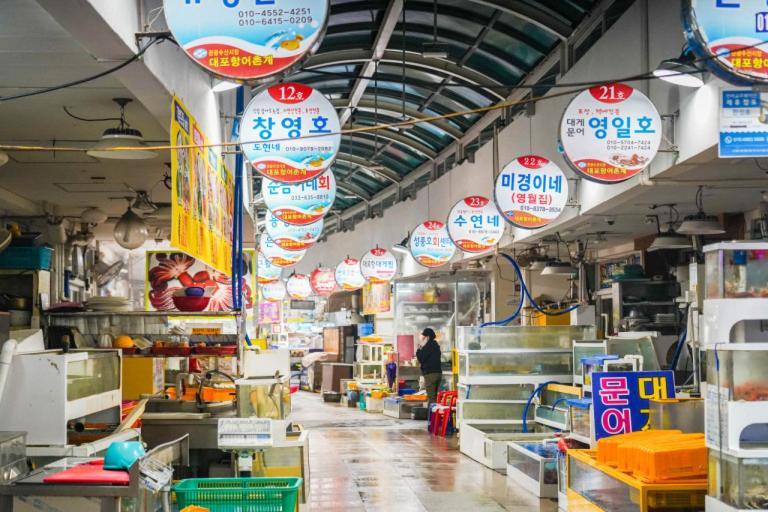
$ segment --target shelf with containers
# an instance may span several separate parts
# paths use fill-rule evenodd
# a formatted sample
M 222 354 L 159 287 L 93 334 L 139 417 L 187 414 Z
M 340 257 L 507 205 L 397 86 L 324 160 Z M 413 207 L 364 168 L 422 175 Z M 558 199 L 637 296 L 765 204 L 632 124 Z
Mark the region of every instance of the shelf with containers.
M 467 326 L 478 325 L 487 320 L 493 300 L 492 272 L 482 270 L 460 270 L 455 272 L 433 272 L 423 275 L 397 279 L 393 282 L 394 292 L 394 329 L 399 366 L 415 357 L 416 347 L 423 329 L 429 327 L 435 330 L 441 349 L 442 368 L 444 376 L 444 386 L 455 389 L 455 381 L 453 375 L 457 329 Z

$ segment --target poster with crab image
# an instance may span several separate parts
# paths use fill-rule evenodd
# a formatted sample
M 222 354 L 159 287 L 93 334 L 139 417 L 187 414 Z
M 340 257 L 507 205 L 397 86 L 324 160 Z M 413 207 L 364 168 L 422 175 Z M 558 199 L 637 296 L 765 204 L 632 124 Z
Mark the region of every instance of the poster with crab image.
M 572 169 L 587 179 L 604 184 L 613 184 L 625 181 L 641 172 L 649 165 L 659 150 L 662 134 L 661 118 L 654 104 L 640 91 L 626 84 L 612 83 L 593 87 L 581 92 L 573 98 L 565 110 L 560 123 L 559 136 L 566 161 Z
M 526 155 L 514 159 L 503 168 L 496 180 L 494 194 L 496 205 L 499 211 L 509 223 L 516 227 L 524 229 L 535 229 L 545 226 L 561 215 L 567 203 L 568 197 L 568 182 L 562 170 L 548 159 L 537 155 Z
M 230 277 L 183 252 L 173 251 L 154 250 L 146 252 L 145 307 L 146 311 L 180 311 L 174 303 L 173 296 L 189 294 L 186 289 L 204 289 L 204 296 L 210 299 L 201 311 L 220 312 L 232 311 L 233 306 L 232 295 L 232 281 Z M 256 283 L 253 269 L 256 253 L 253 249 L 244 249 L 242 282 L 243 303 L 251 316 L 253 307 Z
M 429 220 L 424 222 L 415 228 L 412 233 L 409 240 L 409 246 L 412 257 L 421 265 L 428 268 L 435 268 L 447 264 L 451 259 L 455 253 L 456 247 L 449 235 L 444 223 L 436 220 Z

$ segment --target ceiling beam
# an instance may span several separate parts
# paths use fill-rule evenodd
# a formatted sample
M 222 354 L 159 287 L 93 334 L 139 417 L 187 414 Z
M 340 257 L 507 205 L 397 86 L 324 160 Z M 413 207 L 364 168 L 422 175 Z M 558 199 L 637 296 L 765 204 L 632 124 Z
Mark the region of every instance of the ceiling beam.
M 534 6 L 521 0 L 469 0 L 476 3 L 497 9 L 517 17 L 546 31 L 563 41 L 569 37 L 573 29 L 570 25 L 554 12 L 546 9 L 542 6 Z
M 446 75 L 484 89 L 489 96 L 502 101 L 504 96 L 496 91 L 496 86 L 504 86 L 499 82 L 491 79 L 484 74 L 467 67 L 462 67 L 450 61 L 428 58 L 412 52 L 406 52 L 405 62 L 412 67 L 429 71 L 445 76 Z M 310 58 L 303 70 L 307 70 L 347 64 L 357 64 L 371 61 L 373 51 L 353 49 L 328 52 L 316 54 Z M 380 62 L 389 64 L 402 65 L 403 57 L 402 51 L 396 50 L 386 50 L 380 58 Z M 494 86 L 494 88 L 482 88 L 485 84 Z
M 366 202 L 370 201 L 372 197 L 371 194 L 364 190 L 363 188 L 351 183 L 345 181 L 337 180 L 337 188 L 344 192 L 355 196 Z
M 375 132 L 356 132 L 344 134 L 346 136 L 362 136 L 375 137 L 376 135 L 380 138 L 406 146 L 418 153 L 431 160 L 435 158 L 437 153 L 426 145 L 419 142 L 413 138 L 405 135 L 392 129 L 387 128 L 378 130 Z M 369 126 L 361 125 L 353 125 L 352 128 L 370 128 Z
M 357 79 L 350 92 L 348 108 L 341 113 L 340 117 L 340 123 L 343 126 L 349 118 L 363 96 L 377 67 L 377 63 L 383 56 L 388 46 L 403 8 L 403 4 L 404 0 L 390 0 L 381 23 L 375 39 L 371 56 L 367 63 L 363 67 L 361 76 Z
M 393 170 L 381 165 L 372 162 L 364 158 L 347 153 L 340 153 L 337 154 L 336 160 L 354 165 L 355 165 L 387 180 L 393 183 L 399 183 L 401 180 L 401 176 Z

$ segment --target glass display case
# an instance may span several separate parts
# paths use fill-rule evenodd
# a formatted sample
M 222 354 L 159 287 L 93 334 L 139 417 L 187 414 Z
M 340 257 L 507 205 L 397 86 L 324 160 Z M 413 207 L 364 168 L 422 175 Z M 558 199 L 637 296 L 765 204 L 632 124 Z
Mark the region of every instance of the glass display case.
M 469 421 L 462 425 L 459 440 L 459 448 L 462 453 L 492 469 L 501 470 L 506 467 L 507 459 L 507 443 L 514 441 L 537 441 L 552 438 L 553 432 L 538 425 L 529 423 L 529 433 L 522 433 L 522 423 L 492 424 L 479 424 Z
M 385 365 L 382 363 L 355 362 L 353 366 L 353 378 L 360 383 L 374 384 L 378 384 L 386 377 L 385 370 Z
M 452 368 L 452 352 L 455 347 L 456 327 L 478 325 L 487 320 L 487 313 L 492 303 L 491 290 L 491 272 L 476 270 L 468 270 L 454 272 L 431 272 L 426 275 L 397 279 L 394 284 L 395 338 L 399 336 L 413 336 L 414 341 L 418 340 L 423 329 L 429 327 L 435 330 L 442 352 L 443 373 L 450 373 Z
M 635 337 L 619 336 L 621 337 L 610 337 L 606 340 L 607 354 L 615 355 L 621 358 L 626 356 L 637 355 L 642 356 L 642 370 L 647 371 L 655 371 L 661 369 L 657 352 L 651 337 L 647 336 Z
M 526 442 L 519 441 L 507 443 L 507 478 L 515 482 L 539 497 L 546 498 L 557 498 L 558 473 L 557 462 L 559 451 L 555 443 L 551 441 L 536 441 Z
M 582 367 L 581 359 L 584 358 L 607 353 L 607 350 L 605 341 L 591 340 L 573 340 L 573 378 L 575 384 L 583 384 Z
M 90 351 L 87 358 L 69 362 L 66 367 L 66 384 L 67 400 L 72 401 L 120 389 L 120 358 L 112 351 L 99 352 L 95 351 Z
M 707 358 L 707 383 L 720 388 L 721 399 L 731 401 L 746 401 L 751 402 L 768 401 L 768 343 L 745 343 L 743 344 L 726 344 L 718 345 L 716 353 Z
M 680 327 L 681 317 L 676 299 L 680 294 L 679 284 L 675 281 L 658 281 L 650 279 L 624 279 L 612 281 L 610 288 L 598 291 L 595 296 L 599 318 L 603 318 L 606 323 L 603 327 L 606 336 L 629 331 L 661 331 L 665 334 L 675 334 Z
M 484 379 L 492 379 L 496 382 L 515 383 L 522 383 L 531 378 L 549 375 L 565 379 L 570 379 L 572 374 L 572 355 L 570 350 L 551 349 L 526 349 L 512 353 L 504 353 L 468 352 L 459 354 L 459 379 L 465 378 L 466 383 L 480 383 Z
M 706 299 L 732 298 L 768 298 L 768 243 L 764 242 L 746 241 L 748 242 L 725 242 L 705 246 Z
M 740 510 L 763 510 L 768 509 L 768 458 L 737 458 L 711 449 L 709 453 L 708 488 L 708 495 Z
M 589 398 L 583 398 L 581 399 L 568 399 L 567 403 L 569 407 L 569 428 L 572 438 L 586 444 L 592 444 L 591 411 L 592 400 Z
M 595 329 L 591 326 L 489 326 L 484 328 L 472 327 L 461 327 L 457 329 L 457 351 L 472 351 L 483 350 L 492 351 L 522 349 L 565 349 L 572 350 L 573 340 L 591 339 L 595 337 Z
M 254 379 L 246 379 L 238 380 L 236 384 L 238 416 L 245 418 L 250 417 L 267 418 L 275 420 L 283 420 L 288 418 L 291 412 L 291 398 L 290 387 L 287 376 L 282 378 Z
M 0 484 L 6 484 L 26 473 L 28 468 L 26 454 L 26 432 L 12 432 L 0 432 Z
M 465 421 L 469 421 L 473 423 L 496 422 L 522 421 L 524 408 L 525 410 L 526 400 L 514 401 L 473 401 L 463 401 L 458 403 L 458 410 L 459 424 Z M 533 422 L 533 407 L 529 407 L 528 414 L 528 421 Z
M 359 362 L 387 362 L 386 356 L 393 351 L 393 347 L 391 343 L 362 343 L 358 342 L 356 349 L 356 360 Z
M 535 386 L 532 384 L 514 384 L 498 385 L 488 384 L 470 385 L 458 383 L 458 398 L 461 400 L 527 400 L 534 390 Z

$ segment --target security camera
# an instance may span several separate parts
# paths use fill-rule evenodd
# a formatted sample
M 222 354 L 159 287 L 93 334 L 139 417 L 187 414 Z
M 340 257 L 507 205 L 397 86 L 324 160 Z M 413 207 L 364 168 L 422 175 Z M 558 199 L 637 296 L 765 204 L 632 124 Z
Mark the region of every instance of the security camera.
M 616 218 L 612 216 L 607 216 L 603 218 L 605 219 L 604 220 L 607 225 L 612 226 L 615 224 L 616 220 Z

